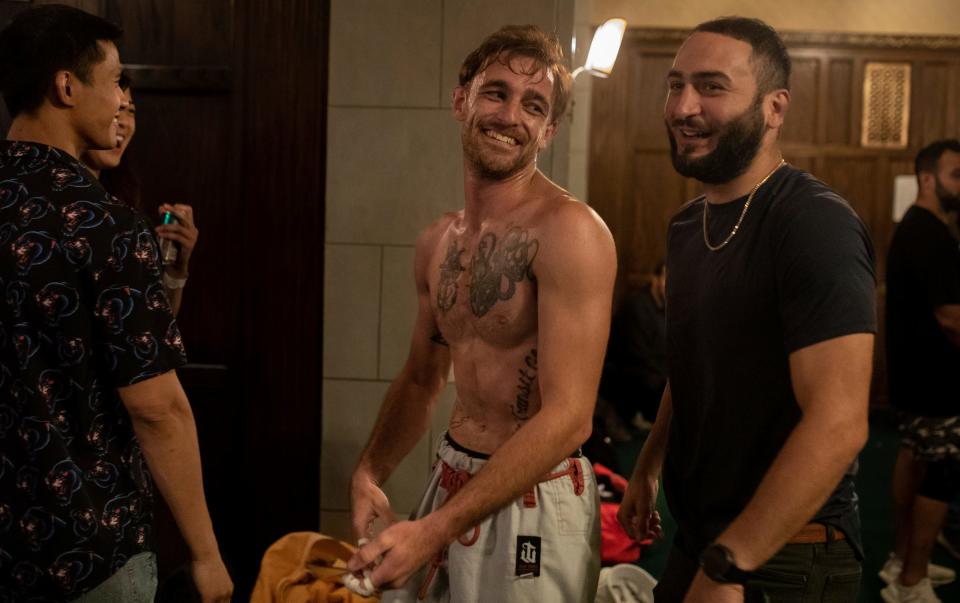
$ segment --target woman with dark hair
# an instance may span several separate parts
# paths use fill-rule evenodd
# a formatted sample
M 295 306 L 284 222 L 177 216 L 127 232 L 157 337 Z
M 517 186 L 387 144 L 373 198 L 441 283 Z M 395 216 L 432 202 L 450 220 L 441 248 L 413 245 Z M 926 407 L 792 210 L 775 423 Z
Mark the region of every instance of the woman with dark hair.
M 136 106 L 133 100 L 129 76 L 125 72 L 120 78 L 120 86 L 126 98 L 126 105 L 121 107 L 118 118 L 117 141 L 115 148 L 103 150 L 91 150 L 84 153 L 81 160 L 100 181 L 106 189 L 118 199 L 141 210 L 140 184 L 129 160 L 124 161 L 123 156 L 136 130 Z M 175 243 L 179 248 L 176 258 L 165 264 L 162 281 L 174 316 L 178 313 L 182 299 L 182 294 L 188 275 L 188 264 L 198 237 L 198 230 L 194 223 L 192 206 L 184 204 L 165 204 L 160 205 L 158 209 L 162 216 L 168 211 L 176 220 L 159 226 L 155 229 L 160 240 Z

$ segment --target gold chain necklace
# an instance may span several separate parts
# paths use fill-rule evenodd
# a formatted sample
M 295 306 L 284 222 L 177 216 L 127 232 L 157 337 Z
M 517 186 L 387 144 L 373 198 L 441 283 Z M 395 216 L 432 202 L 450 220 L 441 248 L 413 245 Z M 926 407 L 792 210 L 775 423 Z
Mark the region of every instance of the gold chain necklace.
M 786 162 L 782 157 L 780 162 L 760 181 L 754 186 L 746 201 L 739 217 L 731 232 L 722 242 L 715 246 L 710 243 L 708 233 L 707 218 L 709 203 L 704 198 L 703 223 L 703 236 L 705 244 L 710 251 L 718 251 L 726 246 L 734 237 L 737 233 L 755 195 L 759 189 L 779 168 L 783 166 Z

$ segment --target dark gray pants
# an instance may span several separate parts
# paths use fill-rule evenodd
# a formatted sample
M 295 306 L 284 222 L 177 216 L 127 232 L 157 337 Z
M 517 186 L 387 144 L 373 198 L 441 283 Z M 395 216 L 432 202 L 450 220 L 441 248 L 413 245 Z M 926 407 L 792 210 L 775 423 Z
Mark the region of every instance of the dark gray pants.
M 851 603 L 857 600 L 861 575 L 861 566 L 850 544 L 846 540 L 823 544 L 788 544 L 756 572 L 756 577 L 747 585 L 745 603 Z M 676 546 L 672 548 L 663 576 L 655 589 L 655 603 L 681 603 L 685 594 L 699 567 L 698 561 L 683 554 Z

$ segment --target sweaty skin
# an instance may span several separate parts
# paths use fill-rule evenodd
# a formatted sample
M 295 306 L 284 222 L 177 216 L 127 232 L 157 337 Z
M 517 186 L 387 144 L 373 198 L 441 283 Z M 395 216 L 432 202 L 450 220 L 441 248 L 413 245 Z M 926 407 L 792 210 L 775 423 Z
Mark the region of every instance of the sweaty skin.
M 463 446 L 484 453 L 492 453 L 540 409 L 537 354 L 537 295 L 534 265 L 540 249 L 538 226 L 543 213 L 557 203 L 577 203 L 567 197 L 559 196 L 552 199 L 532 199 L 513 214 L 489 221 L 478 231 L 466 225 L 462 212 L 446 216 L 440 224 L 441 235 L 429 264 L 428 285 L 438 331 L 450 348 L 457 388 L 457 397 L 449 427 L 450 436 Z
M 557 123 L 551 112 L 553 77 L 522 56 L 489 63 L 468 85 L 455 89 L 452 112 L 463 128 L 465 209 L 444 216 L 422 231 L 416 246 L 415 274 L 419 303 L 407 362 L 389 390 L 351 483 L 353 528 L 358 537 L 366 536 L 375 518 L 392 524 L 349 560 L 351 572 L 374 564 L 371 580 L 380 588 L 400 586 L 438 551 L 491 514 L 523 494 L 588 438 L 609 325 L 616 258 L 612 237 L 596 213 L 547 179 L 536 167 L 536 156 L 554 135 Z M 448 433 L 461 445 L 491 456 L 483 468 L 440 508 L 422 518 L 396 523 L 381 485 L 425 433 L 452 364 L 454 369 L 457 397 Z

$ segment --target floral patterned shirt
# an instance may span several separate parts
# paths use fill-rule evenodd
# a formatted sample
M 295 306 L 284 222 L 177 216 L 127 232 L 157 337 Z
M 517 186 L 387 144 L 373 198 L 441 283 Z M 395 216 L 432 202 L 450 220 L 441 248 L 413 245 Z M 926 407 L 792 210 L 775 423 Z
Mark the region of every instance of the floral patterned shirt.
M 109 196 L 97 181 L 76 159 L 56 148 L 33 143 L 0 141 L 0 601 L 60 601 L 74 598 L 103 582 L 133 555 L 149 549 L 152 514 L 152 482 L 129 417 L 116 390 L 176 368 L 186 362 L 183 345 L 162 286 L 156 239 L 145 217 Z

